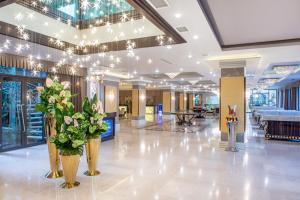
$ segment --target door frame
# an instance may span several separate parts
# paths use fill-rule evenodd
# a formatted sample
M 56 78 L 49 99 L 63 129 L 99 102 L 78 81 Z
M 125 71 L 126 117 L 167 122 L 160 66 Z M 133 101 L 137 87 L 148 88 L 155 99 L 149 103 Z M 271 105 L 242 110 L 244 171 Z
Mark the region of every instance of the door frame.
M 24 115 L 24 122 L 26 125 L 27 123 L 27 117 L 25 117 L 27 113 L 26 108 L 27 108 L 26 93 L 27 93 L 26 82 L 32 82 L 45 83 L 46 78 L 33 77 L 29 77 L 17 75 L 14 75 L 0 74 L 0 92 L 2 89 L 2 82 L 6 80 L 11 81 L 9 80 L 14 81 L 21 82 L 21 103 L 25 106 L 22 106 L 23 111 Z M 45 132 L 43 132 L 43 140 L 40 142 L 35 143 L 31 144 L 27 144 L 27 130 L 23 131 L 24 127 L 24 123 L 21 123 L 22 125 L 21 130 L 22 128 L 21 135 L 21 145 L 19 146 L 14 147 L 5 149 L 2 148 L 2 145 L 0 147 L 0 152 L 4 152 L 14 150 L 35 146 L 46 143 Z M 2 122 L 2 118 L 0 118 L 0 144 L 2 144 Z M 2 116 L 2 92 L 0 95 L 0 116 Z

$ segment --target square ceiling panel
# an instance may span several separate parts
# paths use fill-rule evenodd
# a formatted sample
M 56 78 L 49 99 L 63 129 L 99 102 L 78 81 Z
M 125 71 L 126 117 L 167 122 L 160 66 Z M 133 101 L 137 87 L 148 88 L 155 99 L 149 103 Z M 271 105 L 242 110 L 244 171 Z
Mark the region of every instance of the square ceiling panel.
M 300 4 L 300 0 L 253 0 L 249 1 L 233 0 L 219 1 L 221 0 L 198 0 L 199 4 L 204 12 L 222 48 L 232 48 L 236 47 L 241 48 L 254 48 L 258 46 L 277 45 L 287 43 L 300 42 L 300 11 L 299 13 Z

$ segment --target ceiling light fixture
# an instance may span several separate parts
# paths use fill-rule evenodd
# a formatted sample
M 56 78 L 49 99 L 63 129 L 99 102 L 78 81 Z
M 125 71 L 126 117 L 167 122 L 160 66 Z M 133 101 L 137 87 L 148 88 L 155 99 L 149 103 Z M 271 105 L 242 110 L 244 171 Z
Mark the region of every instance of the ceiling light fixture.
M 180 13 L 175 13 L 174 17 L 175 16 L 177 18 L 181 18 L 182 16 L 182 14 Z

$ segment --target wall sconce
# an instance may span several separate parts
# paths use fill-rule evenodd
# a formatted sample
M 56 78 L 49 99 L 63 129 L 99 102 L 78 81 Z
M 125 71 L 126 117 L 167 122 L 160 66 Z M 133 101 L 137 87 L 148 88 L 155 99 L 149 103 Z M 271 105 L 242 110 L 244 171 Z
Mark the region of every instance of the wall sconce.
M 187 97 L 184 97 L 184 101 L 187 101 Z
M 141 94 L 140 96 L 140 100 L 142 100 L 142 101 L 146 99 L 144 98 L 146 98 L 144 94 Z
M 171 100 L 174 101 L 175 99 L 174 95 L 173 97 L 172 95 Z
M 113 92 L 111 91 L 108 96 L 108 97 L 111 101 L 114 100 L 115 96 Z

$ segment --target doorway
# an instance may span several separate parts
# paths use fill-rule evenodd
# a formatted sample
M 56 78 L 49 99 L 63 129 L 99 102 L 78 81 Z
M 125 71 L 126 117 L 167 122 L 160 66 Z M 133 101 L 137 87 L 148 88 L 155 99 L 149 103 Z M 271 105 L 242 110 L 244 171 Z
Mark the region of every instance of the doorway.
M 5 151 L 32 146 L 40 144 L 45 143 L 44 122 L 43 113 L 35 111 L 35 106 L 40 100 L 38 91 L 36 89 L 37 86 L 43 86 L 46 79 L 39 78 L 18 76 L 12 75 L 0 75 L 0 114 L 1 118 L 0 123 L 0 151 Z

